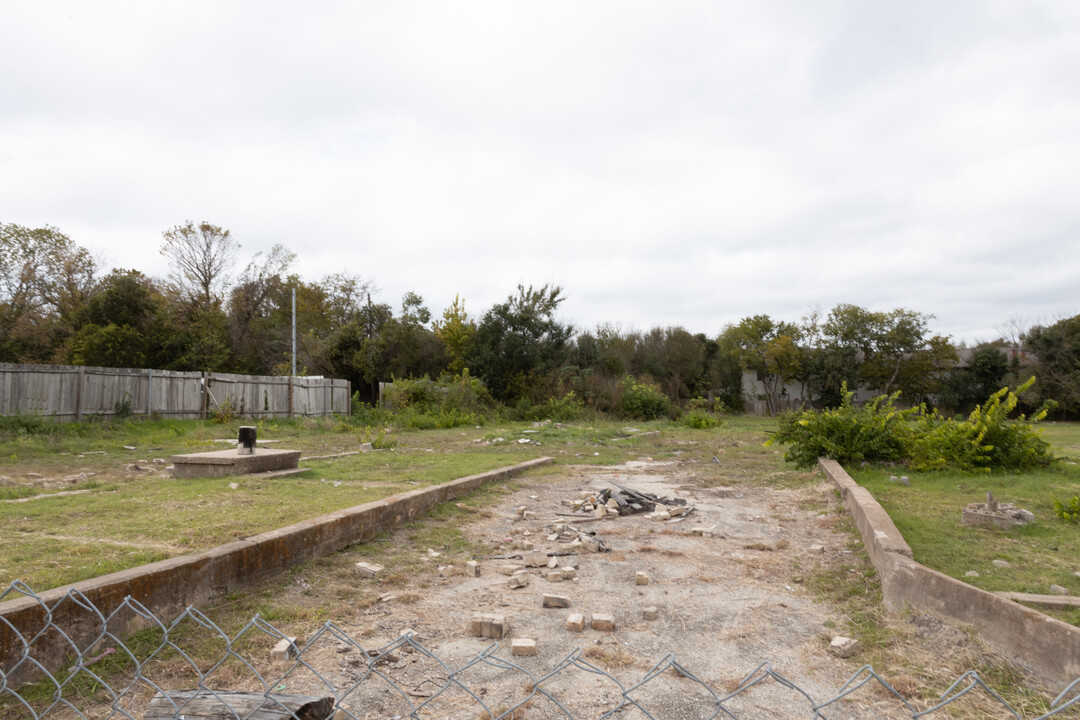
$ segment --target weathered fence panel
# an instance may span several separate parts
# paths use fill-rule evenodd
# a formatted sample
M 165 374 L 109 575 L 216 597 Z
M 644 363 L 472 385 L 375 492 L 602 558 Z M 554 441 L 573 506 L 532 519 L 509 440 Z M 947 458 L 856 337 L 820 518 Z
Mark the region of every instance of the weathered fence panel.
M 348 381 L 325 378 L 265 376 L 156 370 L 0 363 L 0 415 L 29 414 L 51 417 L 60 421 L 72 421 L 95 415 L 110 416 L 121 410 L 137 415 L 192 419 L 216 412 L 226 405 L 239 415 L 247 417 L 281 417 L 344 414 L 349 413 L 351 390 Z

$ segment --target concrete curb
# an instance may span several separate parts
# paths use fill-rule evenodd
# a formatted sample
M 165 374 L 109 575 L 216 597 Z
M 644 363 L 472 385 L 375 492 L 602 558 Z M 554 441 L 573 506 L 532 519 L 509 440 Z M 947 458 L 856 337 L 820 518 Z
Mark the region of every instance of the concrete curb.
M 537 467 L 553 463 L 555 459 L 546 457 L 404 493 L 335 512 L 192 555 L 168 559 L 41 592 L 39 600 L 27 597 L 0 603 L 0 669 L 6 673 L 20 657 L 24 643 L 10 628 L 15 628 L 31 639 L 50 622 L 63 629 L 78 648 L 88 648 L 102 633 L 102 616 L 109 619 L 109 633 L 121 638 L 151 624 L 131 611 L 113 619 L 109 617 L 129 596 L 166 624 L 189 606 L 197 606 L 282 572 L 291 566 L 373 538 L 376 534 L 418 517 L 436 505 L 476 489 L 485 483 L 510 478 Z M 60 666 L 73 647 L 58 632 L 45 632 L 34 641 L 34 657 L 52 670 Z M 61 602 L 73 589 L 83 595 L 97 610 L 97 614 L 71 599 Z M 27 663 L 6 679 L 9 687 L 27 675 Z M 51 618 L 46 618 L 45 607 L 52 608 Z
M 911 550 L 885 511 L 869 492 L 857 485 L 841 466 L 833 460 L 821 458 L 819 464 L 827 476 L 839 489 L 854 519 L 871 560 L 881 579 L 884 603 L 895 610 L 908 606 L 958 620 L 973 627 L 990 647 L 1032 671 L 1046 681 L 1066 684 L 1080 677 L 1080 628 L 1047 616 L 1034 610 L 930 569 L 913 560 Z

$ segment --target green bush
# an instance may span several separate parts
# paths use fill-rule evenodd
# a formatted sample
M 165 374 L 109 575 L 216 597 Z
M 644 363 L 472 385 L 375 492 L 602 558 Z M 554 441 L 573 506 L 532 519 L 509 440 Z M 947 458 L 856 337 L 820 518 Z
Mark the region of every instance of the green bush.
M 687 427 L 694 429 L 708 429 L 717 427 L 721 424 L 720 419 L 704 410 L 696 409 L 691 409 L 682 417 L 680 422 Z
M 443 376 L 437 382 L 427 378 L 396 380 L 384 390 L 383 400 L 385 408 L 382 412 L 389 412 L 393 422 L 402 427 L 421 429 L 449 428 L 465 425 L 483 425 L 493 410 L 495 402 L 480 379 L 471 377 L 466 369 L 458 376 Z
M 1063 502 L 1054 496 L 1053 500 L 1054 512 L 1062 520 L 1076 523 L 1080 523 L 1080 496 L 1075 496 Z
M 657 385 L 642 381 L 638 381 L 628 375 L 623 382 L 622 391 L 618 401 L 618 411 L 621 417 L 642 420 L 650 420 L 668 416 L 671 411 L 671 401 Z
M 1022 469 L 1048 465 L 1054 460 L 1050 446 L 1032 425 L 1044 418 L 1048 410 L 1042 409 L 1029 419 L 1022 415 L 1014 420 L 1007 419 L 1018 403 L 1018 394 L 1030 387 L 1030 380 L 1014 392 L 1005 387 L 989 397 L 985 404 L 977 407 L 966 420 L 945 418 L 922 407 L 900 410 L 894 404 L 900 393 L 879 397 L 861 407 L 854 407 L 853 394 L 844 386 L 841 406 L 830 410 L 790 412 L 781 416 L 778 431 L 766 444 L 780 443 L 789 446 L 784 458 L 800 467 L 812 467 L 819 457 L 828 457 L 843 463 L 908 463 L 915 470 L 952 470 L 964 472 L 988 472 L 995 469 Z

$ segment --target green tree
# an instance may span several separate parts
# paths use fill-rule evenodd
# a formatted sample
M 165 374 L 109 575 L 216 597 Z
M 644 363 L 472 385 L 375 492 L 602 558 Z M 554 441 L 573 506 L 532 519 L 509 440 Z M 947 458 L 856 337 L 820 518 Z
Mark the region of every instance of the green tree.
M 447 368 L 449 372 L 459 376 L 466 367 L 465 363 L 470 343 L 476 331 L 476 324 L 468 315 L 465 309 L 464 300 L 456 295 L 452 304 L 443 311 L 443 320 L 434 322 L 433 330 L 443 343 L 448 360 Z
M 939 397 L 939 405 L 954 411 L 968 413 L 1007 384 L 1006 378 L 1009 368 L 1008 360 L 1001 348 L 993 345 L 983 345 L 973 349 L 968 364 L 954 368 L 942 379 Z
M 741 319 L 739 324 L 729 328 L 730 338 L 738 353 L 742 367 L 756 374 L 763 386 L 767 409 L 770 414 L 776 414 L 785 384 L 795 378 L 799 368 L 799 354 L 797 343 L 799 328 L 791 323 L 774 320 L 767 315 L 758 315 Z
M 154 283 L 136 270 L 114 269 L 101 280 L 74 320 L 75 332 L 66 345 L 64 355 L 67 361 L 79 365 L 134 368 L 149 367 L 161 367 L 163 363 L 164 326 L 166 322 L 164 297 Z
M 1058 411 L 1065 417 L 1080 417 L 1080 315 L 1060 320 L 1052 325 L 1032 327 L 1024 337 L 1024 344 L 1037 358 L 1035 373 L 1037 378 L 1036 389 L 1043 399 L 1052 399 L 1058 403 Z
M 74 317 L 91 292 L 95 281 L 96 264 L 91 254 L 54 227 L 29 228 L 14 224 L 0 223 L 0 326 L 4 329 L 0 337 L 0 360 L 15 362 L 48 362 L 71 331 Z
M 277 244 L 265 255 L 257 252 L 240 276 L 240 280 L 230 293 L 228 307 L 229 336 L 236 369 L 243 372 L 261 374 L 273 372 L 276 364 L 291 352 L 291 287 L 286 289 L 288 269 L 297 257 L 283 245 Z
M 466 366 L 486 383 L 494 396 L 501 401 L 515 401 L 527 397 L 531 386 L 559 367 L 567 357 L 573 331 L 571 325 L 560 324 L 554 315 L 564 298 L 560 287 L 545 285 L 538 289 L 519 285 L 517 294 L 509 296 L 506 302 L 497 304 L 486 312 L 478 326 L 467 356 Z

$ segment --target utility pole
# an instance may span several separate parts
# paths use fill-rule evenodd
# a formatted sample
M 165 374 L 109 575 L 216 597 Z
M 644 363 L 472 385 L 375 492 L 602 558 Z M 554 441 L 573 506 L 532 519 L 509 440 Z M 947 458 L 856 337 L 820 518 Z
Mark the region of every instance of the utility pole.
M 294 286 L 292 289 L 292 354 L 291 375 L 296 376 L 296 290 Z

